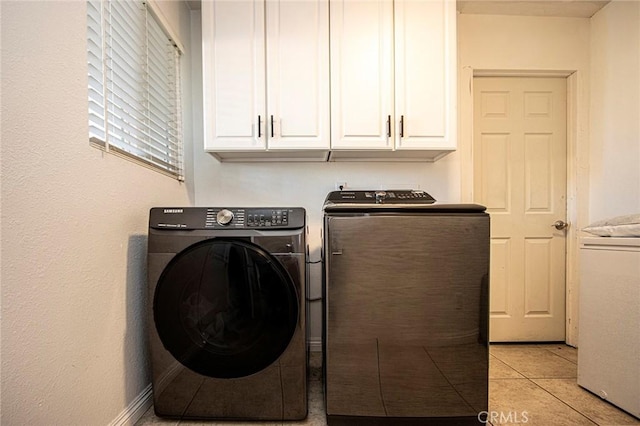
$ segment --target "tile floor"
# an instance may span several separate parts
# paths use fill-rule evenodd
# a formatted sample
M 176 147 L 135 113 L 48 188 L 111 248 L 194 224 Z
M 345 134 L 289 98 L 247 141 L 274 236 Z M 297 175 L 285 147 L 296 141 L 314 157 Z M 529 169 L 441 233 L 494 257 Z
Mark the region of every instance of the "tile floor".
M 594 425 L 609 426 L 640 425 L 640 421 L 578 386 L 576 382 L 577 372 L 577 349 L 561 344 L 498 344 L 490 346 L 489 401 L 490 412 L 494 412 L 493 425 L 504 425 L 525 424 L 529 426 L 553 426 Z M 268 423 L 254 422 L 250 423 L 226 422 L 180 421 L 156 418 L 151 408 L 135 425 L 139 426 L 186 425 L 192 426 L 219 425 L 305 425 L 321 426 L 326 425 L 322 394 L 320 359 L 319 353 L 312 353 L 309 383 L 309 414 L 306 420 L 301 422 Z

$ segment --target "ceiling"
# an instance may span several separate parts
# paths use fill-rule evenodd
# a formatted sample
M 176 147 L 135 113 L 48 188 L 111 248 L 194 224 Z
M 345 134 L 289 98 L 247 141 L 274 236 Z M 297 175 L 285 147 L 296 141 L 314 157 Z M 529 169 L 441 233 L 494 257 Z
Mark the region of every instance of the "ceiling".
M 611 1 L 609 0 L 605 1 L 585 0 L 536 0 L 532 1 L 522 0 L 457 0 L 457 10 L 463 14 L 485 14 L 508 15 L 545 16 L 589 18 Z
M 546 16 L 572 17 L 589 18 L 610 1 L 584 0 L 494 0 L 490 1 L 484 0 L 457 0 L 457 9 L 460 13 L 467 14 L 486 14 L 509 15 Z M 185 0 L 191 10 L 199 10 L 201 7 L 201 0 Z

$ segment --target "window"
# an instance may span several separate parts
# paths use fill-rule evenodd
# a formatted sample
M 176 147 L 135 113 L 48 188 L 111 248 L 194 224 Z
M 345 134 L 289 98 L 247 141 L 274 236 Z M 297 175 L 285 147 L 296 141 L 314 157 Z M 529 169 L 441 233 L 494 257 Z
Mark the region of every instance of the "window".
M 180 76 L 180 50 L 168 35 L 150 6 L 141 1 L 99 0 L 89 0 L 87 4 L 88 24 L 89 123 L 89 139 L 93 146 L 135 161 L 183 181 L 183 171 Z

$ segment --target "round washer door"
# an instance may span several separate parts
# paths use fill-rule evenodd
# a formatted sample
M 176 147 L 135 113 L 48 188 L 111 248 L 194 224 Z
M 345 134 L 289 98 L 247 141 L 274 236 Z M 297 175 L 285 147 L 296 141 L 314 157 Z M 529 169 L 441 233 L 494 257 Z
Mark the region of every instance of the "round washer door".
M 194 244 L 176 255 L 165 268 L 158 281 L 154 299 L 154 318 L 156 329 L 164 346 L 177 360 L 190 369 L 205 376 L 220 378 L 235 378 L 247 376 L 258 372 L 275 362 L 286 349 L 297 327 L 299 311 L 297 292 L 290 276 L 277 259 L 257 245 L 243 240 L 211 239 Z

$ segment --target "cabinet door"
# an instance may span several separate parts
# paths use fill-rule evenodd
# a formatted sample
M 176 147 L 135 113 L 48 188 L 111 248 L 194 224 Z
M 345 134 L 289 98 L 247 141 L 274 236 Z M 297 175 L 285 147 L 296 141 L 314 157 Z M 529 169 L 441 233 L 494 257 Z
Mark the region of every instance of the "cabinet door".
M 395 95 L 396 145 L 397 149 L 446 148 L 455 148 L 455 86 L 456 82 L 455 41 L 455 0 L 394 0 L 395 32 Z
M 203 81 L 205 150 L 246 150 L 266 148 L 265 127 L 266 122 L 265 102 L 264 1 L 203 1 L 202 7 Z
M 330 4 L 331 58 L 331 85 L 332 149 L 393 149 L 393 137 L 388 134 L 392 123 L 387 123 L 393 113 L 393 3 L 389 0 L 332 0 Z
M 329 129 L 329 33 L 328 0 L 267 0 L 267 18 L 266 22 L 267 46 L 267 81 L 268 149 L 290 149 L 329 148 L 330 140 Z

